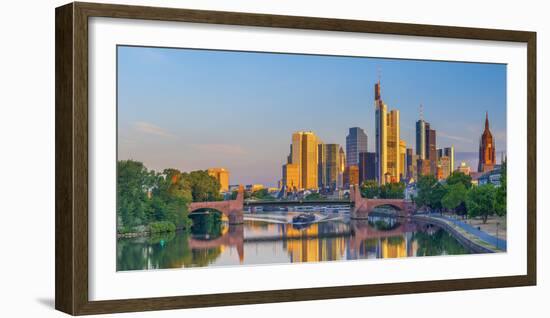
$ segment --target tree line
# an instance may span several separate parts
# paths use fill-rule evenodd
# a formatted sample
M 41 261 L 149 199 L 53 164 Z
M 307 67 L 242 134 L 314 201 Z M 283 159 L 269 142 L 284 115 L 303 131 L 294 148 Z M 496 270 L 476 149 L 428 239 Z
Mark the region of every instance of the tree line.
M 117 232 L 121 233 L 138 232 L 167 232 L 190 227 L 193 222 L 189 219 L 188 203 L 202 201 L 215 201 L 223 199 L 220 193 L 220 185 L 216 178 L 212 177 L 204 170 L 188 172 L 182 172 L 176 169 L 165 169 L 161 172 L 147 169 L 142 162 L 130 160 L 122 160 L 117 162 Z
M 417 186 L 417 194 L 413 199 L 418 208 L 426 208 L 438 212 L 449 211 L 454 212 L 459 215 L 471 217 L 481 217 L 485 224 L 489 216 L 494 215 L 502 216 L 506 214 L 506 162 L 501 165 L 501 173 L 500 186 L 497 187 L 490 183 L 476 186 L 473 186 L 471 177 L 461 172 L 455 171 L 447 178 L 445 183 L 438 182 L 436 178 L 432 175 L 422 176 L 418 179 Z

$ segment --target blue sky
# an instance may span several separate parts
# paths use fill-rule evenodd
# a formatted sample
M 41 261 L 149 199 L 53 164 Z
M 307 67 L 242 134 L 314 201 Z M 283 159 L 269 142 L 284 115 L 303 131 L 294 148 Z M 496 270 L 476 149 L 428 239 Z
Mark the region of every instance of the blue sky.
M 437 132 L 437 148 L 455 145 L 457 164 L 464 159 L 475 169 L 480 136 L 484 127 L 485 111 L 489 112 L 491 128 L 499 155 L 506 147 L 506 66 L 501 64 L 468 63 L 288 54 L 136 47 L 119 46 L 118 51 L 118 158 L 140 160 L 151 169 L 175 168 L 186 171 L 226 166 L 231 172 L 230 183 L 261 183 L 272 186 L 281 178 L 281 166 L 287 158 L 292 131 L 312 130 L 326 143 L 338 143 L 344 147 L 348 128 L 358 126 L 367 132 L 370 151 L 374 151 L 374 86 L 380 69 L 383 99 L 390 109 L 399 109 L 401 117 L 401 136 L 412 149 L 415 143 L 415 123 L 419 116 L 419 105 L 423 103 L 424 117 Z

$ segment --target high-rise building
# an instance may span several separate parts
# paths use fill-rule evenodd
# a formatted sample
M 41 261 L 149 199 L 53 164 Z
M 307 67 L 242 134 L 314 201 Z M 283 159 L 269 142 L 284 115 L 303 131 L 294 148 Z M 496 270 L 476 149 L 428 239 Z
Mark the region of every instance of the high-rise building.
M 282 173 L 282 184 L 285 188 L 286 186 L 287 191 L 295 191 L 299 189 L 300 189 L 300 181 L 299 174 L 300 176 L 299 169 L 299 165 L 295 164 L 288 163 L 284 165 L 283 164 Z
M 375 122 L 376 156 L 376 179 L 380 185 L 389 182 L 395 182 L 399 181 L 401 174 L 400 127 L 400 116 L 398 110 L 391 110 L 388 114 L 388 108 L 381 98 L 381 89 L 380 80 L 375 85 Z
M 319 151 L 321 155 L 319 157 L 319 188 L 334 190 L 343 186 L 341 183 L 343 171 L 343 166 L 345 166 L 345 159 L 341 157 L 344 156 L 341 145 L 336 144 L 324 144 L 319 146 Z
M 318 147 L 319 141 L 313 132 L 308 132 L 300 131 L 292 134 L 292 141 L 290 154 L 287 158 L 291 161 L 287 163 L 298 166 L 298 183 L 295 187 L 298 189 L 317 189 L 318 185 Z
M 209 168 L 207 171 L 209 175 L 215 178 L 220 184 L 220 192 L 225 192 L 229 191 L 229 178 L 230 174 L 228 170 L 224 168 Z
M 426 159 L 426 130 L 425 126 L 426 122 L 422 119 L 421 119 L 416 122 L 416 154 L 418 157 L 418 159 Z
M 490 131 L 489 126 L 488 113 L 486 113 L 485 128 L 483 133 L 480 139 L 479 154 L 478 172 L 487 172 L 493 170 L 496 162 L 495 153 L 495 148 L 494 139 Z
M 339 150 L 339 177 L 337 187 L 339 188 L 343 187 L 343 175 L 345 170 L 346 162 L 346 156 L 344 151 L 342 147 L 340 147 Z
M 441 179 L 445 179 L 449 177 L 452 171 L 450 164 L 450 158 L 446 156 L 441 156 L 443 157 L 439 158 L 438 169 L 440 169 L 440 177 Z
M 404 140 L 400 140 L 399 146 L 400 160 L 400 172 L 398 181 L 399 181 L 406 178 L 407 171 L 406 152 L 406 143 Z
M 359 167 L 355 165 L 351 165 L 346 167 L 344 173 L 344 188 L 348 188 L 352 185 L 358 185 L 359 183 Z
M 401 156 L 400 151 L 400 115 L 398 110 L 391 110 L 387 115 L 387 170 L 386 172 L 389 177 L 385 182 L 399 182 L 401 173 L 400 169 L 401 165 L 400 160 Z
M 376 154 L 372 152 L 361 152 L 359 155 L 359 185 L 368 180 L 375 180 L 376 177 L 375 174 L 376 167 L 375 162 L 376 158 Z
M 456 167 L 455 168 L 454 153 L 454 146 L 449 146 L 451 147 L 447 147 L 443 148 L 443 155 L 449 158 L 449 163 L 451 173 Z
M 349 128 L 349 132 L 346 138 L 346 166 L 354 165 L 358 165 L 359 159 L 359 152 L 367 152 L 368 140 L 367 136 L 363 129 L 357 127 L 353 127 Z
M 418 172 L 417 169 L 417 165 L 418 155 L 414 154 L 413 149 L 411 148 L 407 148 L 406 151 L 406 159 L 407 169 L 406 178 L 410 180 L 410 179 L 417 180 L 417 176 Z
M 436 172 L 437 166 L 437 160 L 436 137 L 436 132 L 435 130 L 430 128 L 430 124 L 429 123 L 425 123 L 426 133 L 425 131 L 426 139 L 426 157 L 430 162 L 430 174 L 435 175 L 437 171 Z
M 320 142 L 318 145 L 318 186 L 321 190 L 327 183 L 326 168 L 327 161 L 326 154 L 326 144 Z
M 429 174 L 435 175 L 431 170 L 431 164 L 430 160 L 426 159 L 418 159 L 417 162 L 417 175 L 418 177 L 422 176 L 431 175 Z
M 382 101 L 381 94 L 381 89 L 380 80 L 375 85 L 375 126 L 376 172 L 376 179 L 379 184 L 383 184 L 385 180 L 385 176 L 387 171 L 387 105 Z

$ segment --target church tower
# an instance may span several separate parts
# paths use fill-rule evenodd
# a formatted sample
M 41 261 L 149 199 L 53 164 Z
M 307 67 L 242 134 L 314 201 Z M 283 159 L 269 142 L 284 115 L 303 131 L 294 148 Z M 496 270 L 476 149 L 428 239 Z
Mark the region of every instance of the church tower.
M 494 139 L 490 131 L 489 126 L 488 113 L 486 113 L 485 128 L 480 140 L 479 155 L 478 172 L 485 172 L 493 170 L 496 160 L 495 156 L 495 152 Z

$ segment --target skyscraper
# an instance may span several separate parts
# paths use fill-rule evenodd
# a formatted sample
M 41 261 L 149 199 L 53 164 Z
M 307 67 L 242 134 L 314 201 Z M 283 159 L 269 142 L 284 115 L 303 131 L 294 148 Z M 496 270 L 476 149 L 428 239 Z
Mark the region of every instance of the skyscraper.
M 229 176 L 230 174 L 228 170 L 224 168 L 209 168 L 207 171 L 209 175 L 214 177 L 220 184 L 220 192 L 227 192 L 229 189 Z
M 387 115 L 387 129 L 386 127 L 387 135 L 387 157 L 386 162 L 387 166 L 386 177 L 387 175 L 385 182 L 399 182 L 401 173 L 400 168 L 401 168 L 400 137 L 400 114 L 398 110 L 391 110 Z
M 287 192 L 288 191 L 295 191 L 299 189 L 300 187 L 299 169 L 299 165 L 290 163 L 286 163 L 288 164 L 283 165 L 282 172 L 282 186 L 286 187 Z
M 418 157 L 418 159 L 426 159 L 426 130 L 425 126 L 426 122 L 422 119 L 421 119 L 416 122 L 416 154 Z
M 375 180 L 376 176 L 375 175 L 376 166 L 375 163 L 376 157 L 376 153 L 370 152 L 361 152 L 359 155 L 359 185 L 368 180 Z
M 425 122 L 425 133 L 426 139 L 425 143 L 426 147 L 425 153 L 426 155 L 426 159 L 430 161 L 430 174 L 435 175 L 437 171 L 437 160 L 436 137 L 436 131 L 430 128 L 430 124 Z
M 489 128 L 488 111 L 486 114 L 485 127 L 484 131 L 480 139 L 479 154 L 478 172 L 485 172 L 493 170 L 496 162 L 495 153 L 495 149 L 494 140 Z
M 319 187 L 321 188 L 333 190 L 342 187 L 341 181 L 343 172 L 342 166 L 344 166 L 345 159 L 341 157 L 344 156 L 341 146 L 337 144 L 324 144 L 319 146 L 319 150 L 320 154 L 319 158 Z
M 366 134 L 363 129 L 357 127 L 349 128 L 349 132 L 346 138 L 346 166 L 354 165 L 358 165 L 359 159 L 359 152 L 366 152 L 368 148 L 368 139 Z
M 451 172 L 455 170 L 456 169 L 455 165 L 454 156 L 454 146 L 449 146 L 451 147 L 447 147 L 443 148 L 443 155 L 449 158 L 449 162 L 450 170 Z
M 407 148 L 406 150 L 406 154 L 407 158 L 406 161 L 407 165 L 407 169 L 406 178 L 408 179 L 412 179 L 417 180 L 417 173 L 418 173 L 417 169 L 417 165 L 418 155 L 414 154 L 412 148 Z
M 407 159 L 406 152 L 406 143 L 404 140 L 400 140 L 399 146 L 400 162 L 400 172 L 398 180 L 399 181 L 406 178 L 407 170 L 407 164 L 406 157 Z
M 375 85 L 375 130 L 376 152 L 376 179 L 380 185 L 381 184 L 385 183 L 385 177 L 387 170 L 387 107 L 382 100 L 381 95 L 381 89 L 380 80 Z
M 292 160 L 286 165 L 291 164 L 296 165 L 298 170 L 298 185 L 296 185 L 296 189 L 317 189 L 318 185 L 318 146 L 319 142 L 316 135 L 312 132 L 299 131 L 292 134 L 291 152 L 288 158 Z M 287 165 L 287 175 L 289 168 Z M 291 169 L 295 169 L 293 166 Z

